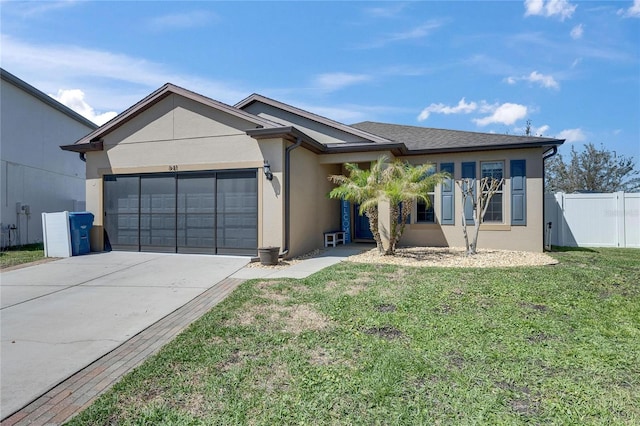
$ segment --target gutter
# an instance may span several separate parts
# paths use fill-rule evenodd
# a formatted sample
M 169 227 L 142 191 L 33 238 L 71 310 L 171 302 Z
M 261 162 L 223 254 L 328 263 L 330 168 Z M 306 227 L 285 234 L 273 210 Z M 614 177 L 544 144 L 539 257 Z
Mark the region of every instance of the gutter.
M 291 161 L 290 159 L 291 151 L 301 146 L 302 142 L 302 138 L 298 137 L 296 139 L 296 143 L 287 147 L 285 151 L 285 244 L 282 252 L 280 253 L 280 257 L 283 257 L 287 255 L 289 251 L 290 239 L 290 191 L 290 171 Z
M 543 217 L 543 226 L 542 230 L 543 234 L 543 250 L 544 252 L 545 243 L 544 245 L 545 232 L 547 224 L 544 221 L 545 210 L 546 204 L 545 200 L 546 196 L 545 186 L 546 182 L 546 163 L 545 165 L 546 160 L 552 157 L 557 154 L 558 150 L 557 146 L 555 145 L 550 149 L 543 153 L 543 169 L 542 173 L 543 191 L 542 209 L 543 209 L 542 215 Z M 549 222 L 549 226 L 551 229 L 552 222 Z M 549 247 L 551 247 L 551 243 L 549 240 Z

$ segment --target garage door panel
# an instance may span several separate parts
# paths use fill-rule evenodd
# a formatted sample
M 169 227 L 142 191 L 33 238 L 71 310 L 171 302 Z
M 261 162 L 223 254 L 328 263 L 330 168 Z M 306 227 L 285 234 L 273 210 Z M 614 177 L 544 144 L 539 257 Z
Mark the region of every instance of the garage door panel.
M 236 172 L 212 172 L 127 176 L 105 176 L 105 227 L 114 249 L 149 251 L 234 254 L 255 254 L 257 250 L 257 183 L 256 170 Z

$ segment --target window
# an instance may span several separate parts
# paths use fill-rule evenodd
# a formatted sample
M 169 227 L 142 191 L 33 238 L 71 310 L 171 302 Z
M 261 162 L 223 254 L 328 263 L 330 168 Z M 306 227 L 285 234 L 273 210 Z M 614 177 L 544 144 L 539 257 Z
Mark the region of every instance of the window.
M 435 194 L 435 187 L 431 187 L 427 194 L 429 201 L 429 205 L 423 200 L 418 199 L 416 205 L 416 223 L 435 223 L 435 212 L 434 208 Z M 435 164 L 432 164 L 431 170 L 426 174 L 425 178 L 434 174 L 435 172 Z
M 503 185 L 500 185 L 498 190 L 491 199 L 484 218 L 484 222 L 503 222 Z M 500 161 L 496 161 L 492 162 L 481 162 L 481 177 L 492 177 L 499 180 L 503 178 L 504 174 L 504 163 Z
M 435 196 L 434 192 L 429 192 L 428 195 L 430 202 L 429 206 L 422 200 L 418 200 L 417 205 L 417 210 L 416 223 L 435 223 L 435 217 L 434 204 Z

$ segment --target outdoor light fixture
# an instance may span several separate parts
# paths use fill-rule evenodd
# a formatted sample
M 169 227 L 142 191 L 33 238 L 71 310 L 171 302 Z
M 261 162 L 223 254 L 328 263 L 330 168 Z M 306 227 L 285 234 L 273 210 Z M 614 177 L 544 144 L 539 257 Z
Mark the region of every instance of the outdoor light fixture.
M 273 174 L 271 171 L 269 163 L 266 159 L 263 166 L 265 175 L 267 180 L 271 181 L 273 178 Z

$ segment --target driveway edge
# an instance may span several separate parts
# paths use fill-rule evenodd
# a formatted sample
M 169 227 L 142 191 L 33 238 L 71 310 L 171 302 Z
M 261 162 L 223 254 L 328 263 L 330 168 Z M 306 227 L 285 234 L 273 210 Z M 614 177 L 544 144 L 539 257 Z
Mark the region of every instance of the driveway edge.
M 15 426 L 39 424 L 55 425 L 64 423 L 90 405 L 95 399 L 108 390 L 122 377 L 158 351 L 192 323 L 222 301 L 245 280 L 234 278 L 226 278 L 174 311 L 145 329 L 116 348 L 69 377 L 22 408 L 2 420 L 1 426 Z

